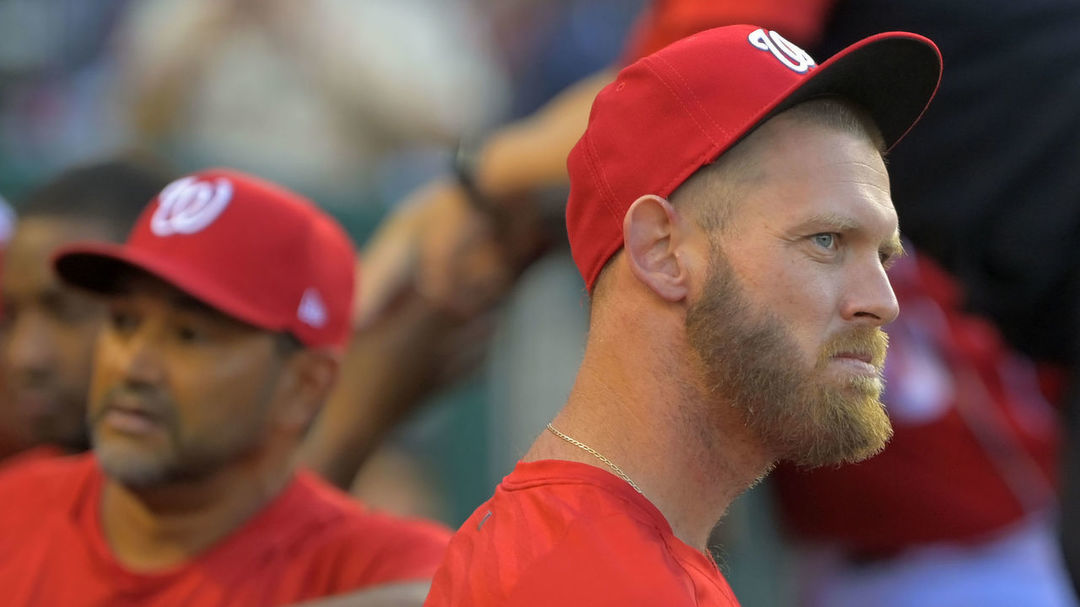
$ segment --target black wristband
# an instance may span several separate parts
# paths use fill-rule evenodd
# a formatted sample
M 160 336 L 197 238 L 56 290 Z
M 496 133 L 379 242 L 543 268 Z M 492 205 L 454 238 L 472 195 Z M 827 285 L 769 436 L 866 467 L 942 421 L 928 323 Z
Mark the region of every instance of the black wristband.
M 475 178 L 476 166 L 482 147 L 477 139 L 461 138 L 458 143 L 452 161 L 452 167 L 455 178 L 466 194 L 466 199 L 475 210 L 493 217 L 500 215 L 499 208 L 487 197 L 481 192 L 477 186 Z

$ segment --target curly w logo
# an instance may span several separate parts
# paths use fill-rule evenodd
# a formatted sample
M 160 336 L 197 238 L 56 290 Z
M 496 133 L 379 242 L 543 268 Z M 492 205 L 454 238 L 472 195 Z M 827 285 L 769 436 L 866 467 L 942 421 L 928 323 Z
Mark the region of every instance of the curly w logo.
M 816 66 L 816 62 L 811 58 L 809 54 L 774 31 L 769 31 L 759 28 L 748 35 L 748 40 L 755 48 L 772 53 L 774 57 L 791 70 L 801 74 Z
M 158 197 L 158 207 L 151 219 L 150 227 L 154 234 L 163 237 L 175 234 L 191 234 L 199 231 L 210 225 L 221 213 L 232 199 L 233 187 L 229 180 L 220 177 L 213 183 L 199 180 L 195 177 L 186 177 L 169 184 Z

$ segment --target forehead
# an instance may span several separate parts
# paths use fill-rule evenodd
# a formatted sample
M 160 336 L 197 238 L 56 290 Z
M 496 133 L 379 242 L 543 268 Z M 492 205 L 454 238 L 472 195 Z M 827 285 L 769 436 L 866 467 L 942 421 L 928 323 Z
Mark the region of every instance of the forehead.
M 111 234 L 104 224 L 93 221 L 80 221 L 66 217 L 34 215 L 20 219 L 14 234 L 4 253 L 4 267 L 0 279 L 7 289 L 31 289 L 60 284 L 51 267 L 51 255 L 60 247 L 85 239 L 103 240 L 110 239 Z
M 190 295 L 178 288 L 154 276 L 140 270 L 132 268 L 118 274 L 115 292 L 107 297 L 114 302 L 149 302 L 168 311 L 195 315 L 218 323 L 243 327 L 249 326 Z
M 744 203 L 737 206 L 736 215 L 769 219 L 769 224 L 778 226 L 803 222 L 813 217 L 831 218 L 835 222 L 870 230 L 884 238 L 894 237 L 897 231 L 897 219 L 891 196 L 888 174 L 883 159 L 872 142 L 866 137 L 837 128 L 789 118 L 782 114 L 764 125 L 741 145 L 747 144 L 744 163 L 753 177 L 747 189 Z

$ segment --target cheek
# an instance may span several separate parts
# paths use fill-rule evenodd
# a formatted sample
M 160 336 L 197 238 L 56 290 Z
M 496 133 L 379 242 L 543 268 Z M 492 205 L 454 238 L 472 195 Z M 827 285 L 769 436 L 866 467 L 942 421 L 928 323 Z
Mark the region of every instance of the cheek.
M 829 279 L 828 267 L 812 262 L 806 264 L 788 263 L 763 271 L 762 276 L 769 276 L 770 280 L 763 288 L 767 295 L 769 309 L 786 328 L 791 338 L 795 341 L 808 363 L 815 363 L 822 343 L 830 333 L 834 323 L 839 317 L 838 312 L 837 290 Z M 818 266 L 807 268 L 807 264 Z
M 240 364 L 232 364 L 224 360 L 211 358 L 208 363 L 175 366 L 170 377 L 170 396 L 177 405 L 179 415 L 190 425 L 202 427 L 219 427 L 223 424 L 246 424 L 262 413 L 263 407 L 261 399 L 265 393 L 265 386 L 268 379 L 263 371 L 266 367 L 255 364 L 251 361 L 244 361 Z
M 88 408 L 90 412 L 96 411 L 106 392 L 113 386 L 117 385 L 121 375 L 117 371 L 115 354 L 103 338 L 89 348 L 91 352 L 89 369 Z

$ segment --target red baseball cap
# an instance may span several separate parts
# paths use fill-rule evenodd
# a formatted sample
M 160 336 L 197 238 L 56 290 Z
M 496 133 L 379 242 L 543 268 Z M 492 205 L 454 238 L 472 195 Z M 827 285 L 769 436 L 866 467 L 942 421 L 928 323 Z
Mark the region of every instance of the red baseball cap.
M 831 95 L 852 101 L 867 110 L 882 132 L 889 149 L 917 122 L 937 90 L 941 72 L 941 55 L 932 40 L 906 32 L 883 33 L 858 41 L 818 66 L 806 52 L 772 31 L 752 25 L 737 25 L 707 30 L 674 43 L 627 66 L 594 100 L 586 131 L 567 157 L 570 191 L 566 212 L 568 235 L 574 259 L 590 293 L 605 262 L 623 246 L 623 218 L 632 203 L 645 194 L 667 197 L 703 165 L 709 164 L 768 119 L 806 100 Z
M 183 177 L 166 186 L 142 213 L 124 245 L 99 242 L 76 243 L 57 252 L 53 263 L 60 277 L 72 285 L 103 293 L 115 292 L 119 275 L 137 268 L 159 278 L 229 316 L 259 328 L 290 333 L 307 346 L 343 349 L 349 337 L 356 257 L 354 245 L 338 223 L 305 198 L 272 183 L 229 169 L 211 169 Z

